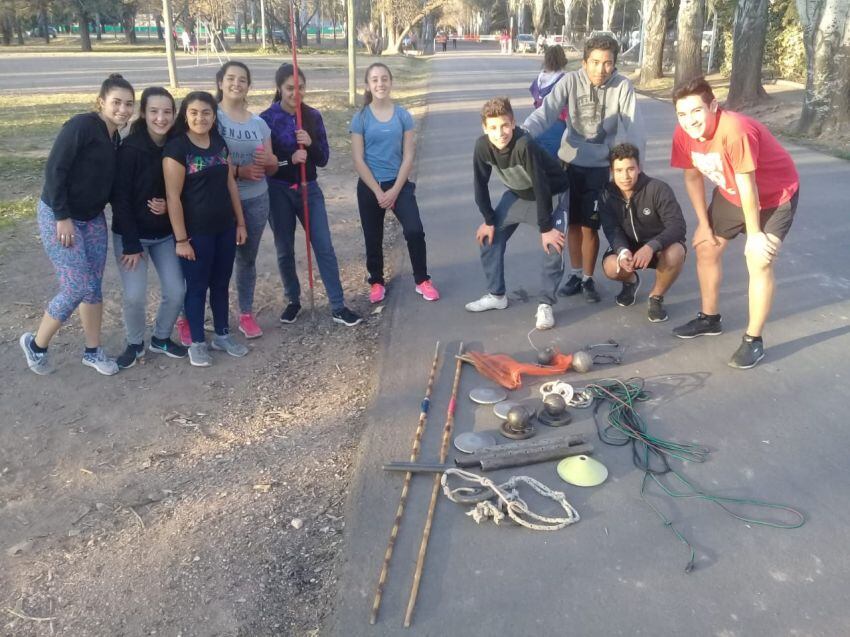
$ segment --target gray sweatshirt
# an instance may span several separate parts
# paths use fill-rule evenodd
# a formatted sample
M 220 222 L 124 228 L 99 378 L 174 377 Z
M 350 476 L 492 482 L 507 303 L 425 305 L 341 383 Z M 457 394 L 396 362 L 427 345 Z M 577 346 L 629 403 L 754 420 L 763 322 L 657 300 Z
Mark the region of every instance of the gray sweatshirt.
M 594 87 L 584 69 L 579 69 L 565 74 L 544 100 L 542 105 L 525 120 L 523 128 L 535 139 L 557 121 L 564 107 L 568 108 L 567 128 L 562 139 L 558 155 L 565 162 L 584 167 L 609 167 L 608 155 L 610 148 L 619 143 L 627 142 L 637 146 L 643 158 L 645 147 L 645 136 L 633 86 L 630 81 L 615 70 L 611 77 L 601 87 Z

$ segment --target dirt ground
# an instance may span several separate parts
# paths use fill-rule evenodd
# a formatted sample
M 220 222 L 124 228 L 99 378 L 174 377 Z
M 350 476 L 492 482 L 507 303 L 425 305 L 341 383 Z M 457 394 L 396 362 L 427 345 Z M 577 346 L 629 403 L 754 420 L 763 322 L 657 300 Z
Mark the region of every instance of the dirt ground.
M 43 378 L 28 372 L 17 341 L 22 331 L 34 329 L 55 286 L 54 274 L 40 244 L 34 218 L 4 228 L 0 249 L 0 370 L 0 636 L 210 636 L 317 635 L 330 608 L 345 520 L 343 510 L 357 445 L 375 387 L 376 356 L 383 328 L 383 307 L 368 304 L 362 242 L 348 154 L 334 148 L 329 168 L 320 173 L 348 304 L 366 317 L 365 323 L 351 329 L 334 323 L 317 273 L 315 323 L 306 310 L 294 325 L 281 325 L 277 319 L 284 303 L 269 230 L 261 248 L 255 308 L 266 335 L 248 343 L 252 352 L 242 360 L 214 354 L 214 366 L 204 370 L 148 352 L 141 363 L 110 378 L 79 365 L 83 335 L 76 315 L 62 328 L 50 348 L 59 371 Z M 113 356 L 123 349 L 120 283 L 111 249 L 104 284 L 104 345 Z M 302 233 L 298 233 L 304 307 L 309 307 Z M 156 277 L 150 277 L 149 315 L 153 316 L 157 294 Z M 390 284 L 389 294 L 414 293 L 401 281 Z M 387 249 L 392 250 L 396 227 L 387 228 Z

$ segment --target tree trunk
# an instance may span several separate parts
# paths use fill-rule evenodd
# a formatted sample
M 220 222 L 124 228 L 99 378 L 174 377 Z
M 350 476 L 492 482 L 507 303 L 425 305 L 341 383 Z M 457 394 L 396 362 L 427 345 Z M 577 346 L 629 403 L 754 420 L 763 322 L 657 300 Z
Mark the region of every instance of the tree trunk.
M 533 0 L 532 11 L 533 34 L 538 35 L 544 31 L 546 26 L 545 19 L 546 0 Z
M 81 51 L 86 52 L 92 52 L 92 47 L 89 31 L 89 26 L 90 18 L 87 12 L 83 10 L 79 14 L 80 37 Z
M 602 0 L 603 6 L 603 15 L 602 30 L 611 31 L 611 25 L 616 6 L 616 0 Z
M 23 46 L 25 43 L 23 32 L 22 24 L 20 18 L 15 15 L 14 21 L 16 34 L 17 34 L 18 45 Z M 45 27 L 46 33 L 48 31 Z M 48 35 L 49 38 L 49 32 Z
M 564 26 L 564 32 L 566 38 L 572 29 L 572 19 L 571 21 L 574 0 L 563 0 L 564 10 L 564 17 L 565 21 Z
M 586 10 L 585 35 L 588 36 L 590 32 L 590 28 L 592 9 L 593 0 L 585 0 Z
M 729 92 L 726 104 L 732 109 L 737 110 L 748 105 L 756 104 L 768 96 L 762 85 L 762 69 L 768 21 L 768 0 L 738 0 L 733 33 L 733 42 L 732 63 Z
M 667 23 L 667 0 L 644 0 L 644 13 L 646 17 L 645 30 L 640 46 L 645 47 L 640 72 L 640 84 L 645 85 L 652 81 L 663 78 L 663 57 L 664 45 Z
M 122 23 L 125 33 L 125 38 L 128 44 L 137 44 L 137 39 L 135 29 L 135 14 L 127 10 L 122 17 Z
M 678 86 L 696 77 L 703 75 L 702 68 L 702 40 L 704 5 L 704 0 L 681 0 L 677 20 L 677 41 L 674 86 Z
M 163 29 L 162 24 L 163 16 L 160 14 L 156 14 L 155 19 L 157 35 L 157 40 L 164 40 Z
M 240 13 L 237 8 L 234 12 L 235 36 L 233 41 L 237 44 L 241 44 L 242 40 L 241 27 L 242 29 L 242 22 L 240 17 Z
M 803 27 L 803 37 L 807 55 L 807 81 L 802 113 L 797 127 L 799 133 L 815 137 L 828 135 L 845 134 L 850 130 L 850 0 L 798 0 L 798 9 Z
M 43 25 L 44 29 L 44 34 L 45 43 L 49 45 L 50 43 L 50 35 L 48 26 L 49 22 L 47 11 L 44 0 L 39 3 L 38 24 Z
M 99 43 L 102 39 L 102 19 L 99 12 L 95 12 L 95 25 L 96 39 Z

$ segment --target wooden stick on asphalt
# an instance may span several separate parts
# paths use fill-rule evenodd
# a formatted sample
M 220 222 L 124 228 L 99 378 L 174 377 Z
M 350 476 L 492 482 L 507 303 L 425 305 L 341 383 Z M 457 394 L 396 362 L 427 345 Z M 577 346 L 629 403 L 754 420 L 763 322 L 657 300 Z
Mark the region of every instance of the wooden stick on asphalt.
M 385 552 L 384 559 L 377 586 L 370 618 L 370 624 L 376 623 L 382 599 L 383 591 L 387 580 L 389 567 L 404 511 L 412 477 L 412 472 L 406 472 L 398 505 L 393 525 Z M 423 435 L 429 411 L 431 394 L 436 374 L 439 357 L 440 342 L 437 341 L 424 397 L 421 404 L 421 409 L 418 422 L 413 441 L 410 461 L 415 463 L 418 458 Z
M 403 626 L 410 627 L 419 589 L 426 553 L 431 531 L 434 513 L 440 488 L 441 473 L 435 473 L 430 502 L 417 560 L 415 571 Z M 446 422 L 444 426 L 439 458 L 439 464 L 445 464 L 448 453 L 448 449 L 453 427 L 457 396 L 463 361 L 458 358 L 456 362 L 456 367 L 451 396 L 447 411 Z M 463 355 L 463 342 L 459 346 L 458 356 Z

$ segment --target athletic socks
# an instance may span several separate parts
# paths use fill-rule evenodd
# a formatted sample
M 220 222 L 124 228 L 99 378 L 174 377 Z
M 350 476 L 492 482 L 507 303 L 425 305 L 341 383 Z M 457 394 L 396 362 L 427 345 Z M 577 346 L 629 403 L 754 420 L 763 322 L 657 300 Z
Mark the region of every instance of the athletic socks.
M 36 354 L 43 354 L 47 352 L 47 348 L 43 348 L 37 345 L 34 336 L 29 344 L 31 351 Z
M 582 268 L 571 268 L 571 275 L 576 277 L 581 278 L 583 272 Z
M 592 275 L 585 274 L 584 275 L 583 270 L 578 271 L 581 273 L 582 282 L 586 282 L 587 280 L 592 279 Z
M 744 338 L 745 341 L 750 342 L 763 342 L 763 340 L 761 336 L 752 336 L 748 334 L 745 333 Z
M 98 348 L 96 347 L 85 347 L 85 349 L 84 353 L 93 355 L 97 354 Z

